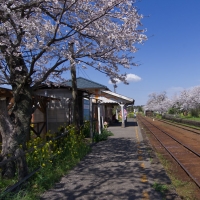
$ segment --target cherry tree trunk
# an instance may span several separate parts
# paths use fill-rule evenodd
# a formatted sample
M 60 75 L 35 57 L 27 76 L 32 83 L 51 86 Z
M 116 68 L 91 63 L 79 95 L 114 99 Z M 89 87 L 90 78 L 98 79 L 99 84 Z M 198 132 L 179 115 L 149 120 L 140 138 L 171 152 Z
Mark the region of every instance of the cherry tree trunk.
M 30 130 L 30 126 L 32 110 L 32 98 L 29 85 L 27 88 L 25 87 L 21 90 L 19 94 L 14 95 L 15 101 L 14 99 L 14 104 L 9 113 L 6 104 L 6 99 L 1 99 L 0 104 L 0 132 L 2 136 L 2 144 L 1 161 L 7 161 L 10 157 L 15 157 L 16 159 L 8 162 L 2 166 L 2 177 L 12 178 L 15 174 L 18 169 L 18 174 L 19 180 L 25 177 L 28 173 L 28 169 L 27 165 L 24 151 L 26 148 L 26 143 Z M 15 92 L 13 89 L 13 95 Z

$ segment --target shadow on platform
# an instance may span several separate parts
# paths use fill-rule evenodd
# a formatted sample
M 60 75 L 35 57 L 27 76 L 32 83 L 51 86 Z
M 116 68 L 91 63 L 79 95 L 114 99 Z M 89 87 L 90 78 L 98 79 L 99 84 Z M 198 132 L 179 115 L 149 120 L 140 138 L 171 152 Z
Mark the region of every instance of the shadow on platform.
M 138 126 L 137 122 L 132 120 L 135 120 L 132 118 L 129 119 L 127 119 L 127 121 L 125 123 L 125 127 Z M 114 127 L 113 126 L 115 127 L 117 126 L 121 127 L 122 125 L 122 123 L 120 122 L 114 122 L 110 124 L 110 127 Z

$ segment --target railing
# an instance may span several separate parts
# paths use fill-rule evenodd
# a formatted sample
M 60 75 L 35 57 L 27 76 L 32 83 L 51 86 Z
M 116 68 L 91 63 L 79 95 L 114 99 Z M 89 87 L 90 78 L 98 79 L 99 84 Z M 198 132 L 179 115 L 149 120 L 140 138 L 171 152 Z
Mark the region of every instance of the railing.
M 40 137 L 40 133 L 41 134 L 43 130 L 46 125 L 46 122 L 34 122 L 30 124 L 34 126 L 32 127 L 31 125 L 30 127 L 33 132 L 39 137 Z

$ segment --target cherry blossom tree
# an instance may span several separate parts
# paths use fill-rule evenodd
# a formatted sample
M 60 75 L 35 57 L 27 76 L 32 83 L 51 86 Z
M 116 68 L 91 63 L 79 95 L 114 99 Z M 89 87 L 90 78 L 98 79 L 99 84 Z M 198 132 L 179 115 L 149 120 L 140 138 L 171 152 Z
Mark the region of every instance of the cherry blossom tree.
M 8 115 L 5 100 L 1 99 L 0 114 L 0 130 L 3 141 L 2 147 L 1 160 L 6 160 L 11 156 L 18 156 L 18 161 L 19 177 L 23 178 L 28 172 L 23 151 L 26 147 L 25 142 L 30 130 L 30 125 L 32 110 L 32 99 L 33 91 L 42 83 L 50 84 L 52 82 L 57 85 L 64 81 L 63 73 L 70 69 L 73 81 L 73 94 L 74 102 L 76 102 L 76 71 L 75 69 L 77 65 L 92 67 L 110 77 L 113 84 L 117 78 L 127 84 L 126 74 L 120 74 L 120 67 L 128 68 L 135 66 L 132 54 L 137 51 L 135 44 L 140 44 L 147 39 L 143 30 L 139 28 L 143 16 L 139 14 L 134 5 L 135 0 L 32 0 L 0 0 L 0 84 L 7 84 L 11 86 L 14 99 L 14 104 Z M 3 176 L 12 177 L 14 173 L 15 167 L 13 163 L 8 163 L 3 172 Z M 23 149 L 19 148 L 21 144 Z
M 200 86 L 195 86 L 197 87 L 193 87 L 191 91 L 191 108 L 198 109 L 199 109 L 200 105 Z
M 175 96 L 170 99 L 167 97 L 165 93 L 158 94 L 154 93 L 150 94 L 146 106 L 145 104 L 145 109 L 147 109 L 159 112 L 165 112 L 171 109 L 177 113 L 182 113 L 185 115 L 186 115 L 190 112 L 194 111 L 197 113 L 199 112 L 200 106 L 200 86 L 196 86 L 188 89 L 184 89 L 184 90 L 180 92 L 180 94 Z
M 149 98 L 145 106 L 144 105 L 144 110 L 150 110 L 154 111 L 155 110 L 155 106 L 157 97 L 157 94 L 156 93 L 152 93 L 150 94 L 149 94 L 148 98 L 149 96 Z
M 200 102 L 200 86 L 195 86 L 197 87 L 191 87 L 193 88 L 183 90 L 180 95 L 179 98 L 179 100 L 181 103 L 182 110 L 186 112 L 187 114 L 190 111 L 191 112 L 196 110 L 197 113 L 199 108 Z
M 169 112 L 171 114 L 177 114 L 181 112 L 182 107 L 180 97 L 181 96 L 175 95 L 171 98 L 171 106 Z
M 185 114 L 186 115 L 191 108 L 191 94 L 190 90 L 186 90 L 186 89 L 182 91 L 179 96 L 177 100 L 175 101 L 177 101 L 176 105 L 180 107 L 181 112 L 184 112 Z
M 160 114 L 167 112 L 167 111 L 170 107 L 171 106 L 171 102 L 168 98 L 166 94 L 166 92 L 163 92 L 159 94 L 153 93 L 149 95 L 149 98 L 146 105 L 145 106 L 145 110 L 153 110 L 151 111 L 162 113 Z

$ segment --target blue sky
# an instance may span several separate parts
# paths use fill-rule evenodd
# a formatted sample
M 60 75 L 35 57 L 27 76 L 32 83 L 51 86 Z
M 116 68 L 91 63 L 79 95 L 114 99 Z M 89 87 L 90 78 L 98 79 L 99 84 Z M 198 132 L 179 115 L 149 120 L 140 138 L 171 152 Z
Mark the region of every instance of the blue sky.
M 141 78 L 138 81 L 132 82 L 129 85 L 119 84 L 116 92 L 122 95 L 135 99 L 135 105 L 145 105 L 148 99 L 148 95 L 154 92 L 159 93 L 165 91 L 169 97 L 179 92 L 180 90 L 189 88 L 195 86 L 200 85 L 200 6 L 200 0 L 142 0 L 136 3 L 140 13 L 145 16 L 142 21 L 143 27 L 147 29 L 146 35 L 148 36 L 148 40 L 144 44 L 139 46 L 139 51 L 135 55 L 135 62 L 141 65 L 126 71 L 128 73 L 134 74 Z M 105 75 L 91 69 L 86 70 L 84 73 L 82 69 L 77 69 L 77 76 L 81 76 L 91 80 L 108 86 L 113 92 L 113 86 L 108 83 L 109 79 Z

